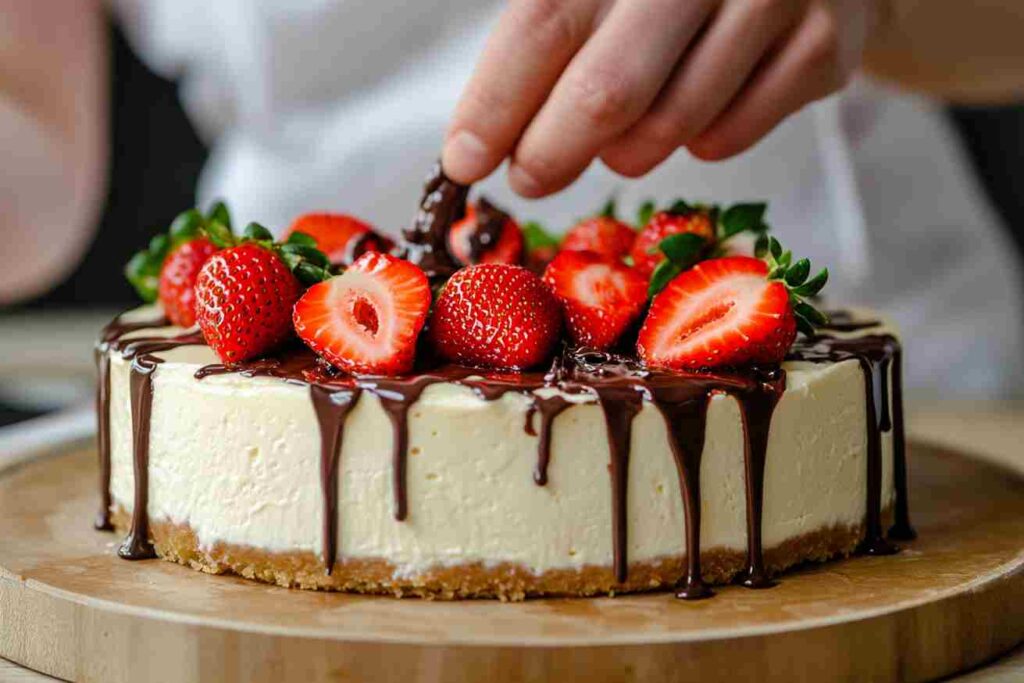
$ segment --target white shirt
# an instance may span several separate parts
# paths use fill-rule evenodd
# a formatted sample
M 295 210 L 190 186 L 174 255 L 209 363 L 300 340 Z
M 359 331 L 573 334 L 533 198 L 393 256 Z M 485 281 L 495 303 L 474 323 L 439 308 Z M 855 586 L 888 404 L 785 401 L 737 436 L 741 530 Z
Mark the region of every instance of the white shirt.
M 792 116 L 749 153 L 725 162 L 705 165 L 682 151 L 642 180 L 625 181 L 595 163 L 575 185 L 551 198 L 528 202 L 510 193 L 502 170 L 476 187 L 521 219 L 538 219 L 557 233 L 597 208 L 613 193 L 628 212 L 649 196 L 665 202 L 677 197 L 723 203 L 747 199 L 769 199 L 769 221 L 784 244 L 832 272 L 826 293 L 830 303 L 857 303 L 875 307 L 894 319 L 905 337 L 906 382 L 910 390 L 967 396 L 997 396 L 1024 391 L 1022 280 L 1014 248 L 983 197 L 951 128 L 933 103 L 885 92 L 862 81 L 849 90 Z M 197 191 L 200 206 L 219 196 L 228 199 L 239 224 L 255 219 L 280 232 L 300 213 L 322 209 L 352 213 L 393 234 L 412 219 L 425 173 L 439 155 L 443 130 L 502 3 L 470 0 L 116 0 L 133 45 L 154 70 L 179 79 L 184 106 L 212 150 Z

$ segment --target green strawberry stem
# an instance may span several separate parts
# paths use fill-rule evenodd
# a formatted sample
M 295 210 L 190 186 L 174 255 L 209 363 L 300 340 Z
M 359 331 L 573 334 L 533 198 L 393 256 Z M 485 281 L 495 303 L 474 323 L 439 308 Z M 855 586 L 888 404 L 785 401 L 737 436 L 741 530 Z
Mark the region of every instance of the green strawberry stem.
M 828 316 L 818 310 L 804 299 L 818 294 L 828 281 L 828 269 L 823 269 L 812 278 L 808 279 L 811 271 L 810 261 L 804 257 L 792 264 L 792 252 L 785 250 L 775 237 L 767 236 L 765 240 L 758 243 L 757 255 L 767 263 L 769 269 L 768 280 L 779 281 L 786 287 L 799 331 L 808 336 L 814 336 L 816 327 L 828 324 Z
M 303 233 L 292 233 L 284 243 L 275 242 L 269 230 L 257 223 L 250 223 L 239 237 L 232 232 L 230 212 L 224 202 L 217 200 L 205 214 L 194 208 L 181 212 L 172 222 L 167 232 L 154 236 L 147 247 L 134 255 L 125 266 L 125 276 L 145 303 L 151 303 L 157 300 L 160 272 L 167 255 L 189 240 L 205 237 L 221 250 L 245 243 L 257 243 L 277 254 L 304 285 L 312 285 L 336 274 L 325 255 L 317 249 L 315 239 Z

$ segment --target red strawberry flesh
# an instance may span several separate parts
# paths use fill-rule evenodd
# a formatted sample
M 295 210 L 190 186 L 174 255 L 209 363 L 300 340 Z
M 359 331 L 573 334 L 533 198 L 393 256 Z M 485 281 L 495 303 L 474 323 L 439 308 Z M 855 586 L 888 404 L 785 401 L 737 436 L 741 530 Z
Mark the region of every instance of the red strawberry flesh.
M 293 316 L 296 332 L 307 345 L 337 368 L 354 373 L 392 375 L 408 372 L 414 364 L 417 338 L 426 320 L 431 300 L 430 286 L 425 274 L 415 265 L 387 254 L 368 252 L 361 257 L 341 275 L 311 287 L 296 304 Z

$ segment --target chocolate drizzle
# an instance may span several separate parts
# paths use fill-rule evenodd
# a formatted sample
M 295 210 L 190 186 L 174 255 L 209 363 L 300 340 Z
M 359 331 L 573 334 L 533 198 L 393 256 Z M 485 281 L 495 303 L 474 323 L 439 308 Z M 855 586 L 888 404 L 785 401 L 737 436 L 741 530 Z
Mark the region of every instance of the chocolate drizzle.
M 337 543 L 339 523 L 338 516 L 339 512 L 338 499 L 340 460 L 345 421 L 349 413 L 357 404 L 361 394 L 358 388 L 335 390 L 316 385 L 310 385 L 310 395 L 321 432 L 320 474 L 323 499 L 322 513 L 323 517 L 322 556 L 326 574 L 330 575 L 337 558 Z
M 747 535 L 748 541 L 747 564 L 740 578 L 741 584 L 749 588 L 766 588 L 774 585 L 764 566 L 762 536 L 764 476 L 771 419 L 775 408 L 785 388 L 785 373 L 780 368 L 765 372 L 755 369 L 756 378 L 753 390 L 735 396 L 739 402 L 744 433 L 745 482 L 747 505 Z
M 710 398 L 719 393 L 733 396 L 740 406 L 745 444 L 747 564 L 739 580 L 753 589 L 773 585 L 764 562 L 761 535 L 765 465 L 772 415 L 785 387 L 785 372 L 778 366 L 719 373 L 672 373 L 648 369 L 632 357 L 579 349 L 562 349 L 546 373 L 501 374 L 452 365 L 425 367 L 406 377 L 350 377 L 330 368 L 306 348 L 295 346 L 268 357 L 232 366 L 213 364 L 196 370 L 196 379 L 227 373 L 273 377 L 308 387 L 321 434 L 320 477 L 323 494 L 323 563 L 328 575 L 338 561 L 339 513 L 338 493 L 345 420 L 364 392 L 374 393 L 391 421 L 394 517 L 401 522 L 409 515 L 406 475 L 409 441 L 409 411 L 430 384 L 448 382 L 464 385 L 485 401 L 497 400 L 512 391 L 530 399 L 524 430 L 537 437 L 537 459 L 533 477 L 536 485 L 547 485 L 554 418 L 575 404 L 564 394 L 586 394 L 596 398 L 604 419 L 609 447 L 609 469 L 612 499 L 613 568 L 616 580 L 623 583 L 628 577 L 628 480 L 633 420 L 647 400 L 661 413 L 679 478 L 685 525 L 686 570 L 676 597 L 696 600 L 713 594 L 702 578 L 700 550 L 701 502 L 700 472 Z M 874 334 L 844 339 L 826 333 L 796 343 L 789 359 L 815 362 L 857 360 L 864 374 L 868 431 L 866 535 L 859 551 L 872 554 L 896 552 L 881 529 L 881 433 L 893 432 L 896 522 L 888 535 L 893 538 L 914 538 L 908 512 L 899 344 L 892 335 Z M 161 321 L 129 326 L 114 322 L 98 344 L 101 477 L 104 511 L 97 523 L 109 522 L 109 351 L 115 350 L 133 360 L 131 374 L 135 499 L 130 533 L 119 553 L 132 560 L 152 556 L 147 517 L 149 424 L 154 374 L 160 359 L 151 354 L 184 345 L 204 343 L 197 331 L 173 337 L 143 337 L 122 342 L 124 332 L 165 324 Z M 839 319 L 843 330 L 877 326 Z M 538 396 L 536 391 L 546 388 L 559 392 Z
M 475 219 L 475 228 L 470 232 L 468 242 L 469 248 L 468 252 L 470 264 L 475 264 L 480 262 L 485 253 L 493 249 L 500 237 L 505 224 L 510 218 L 508 214 L 497 207 L 481 195 L 476 202 Z
M 448 250 L 447 242 L 450 226 L 466 215 L 466 203 L 469 187 L 450 181 L 437 161 L 428 175 L 419 209 L 411 227 L 402 231 L 402 240 L 397 253 L 420 267 L 432 281 L 448 277 L 460 267 Z

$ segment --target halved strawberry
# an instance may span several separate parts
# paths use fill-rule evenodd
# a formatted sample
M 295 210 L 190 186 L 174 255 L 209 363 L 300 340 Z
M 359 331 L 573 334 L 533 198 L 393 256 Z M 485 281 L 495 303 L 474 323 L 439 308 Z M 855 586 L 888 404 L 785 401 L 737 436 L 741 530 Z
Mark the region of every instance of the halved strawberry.
M 715 225 L 709 213 L 701 210 L 694 210 L 687 213 L 675 213 L 668 211 L 655 213 L 636 238 L 631 251 L 634 266 L 644 277 L 649 277 L 665 256 L 658 248 L 661 242 L 670 235 L 688 233 L 697 235 L 706 240 L 709 247 L 714 245 L 716 236 Z
M 518 370 L 535 366 L 549 358 L 558 340 L 562 320 L 559 302 L 539 277 L 523 267 L 504 264 L 478 264 L 459 270 L 447 282 L 436 301 L 429 329 L 430 337 L 435 348 L 442 357 L 453 362 L 479 367 Z
M 647 299 L 647 281 L 637 272 L 624 264 L 618 256 L 609 256 L 587 251 L 561 251 L 548 266 L 543 279 L 550 285 L 562 304 L 567 327 L 571 338 L 577 344 L 604 351 L 614 344 L 642 311 Z
M 522 264 L 524 240 L 520 226 L 507 214 L 488 202 L 485 198 L 481 197 L 476 204 L 467 204 L 466 215 L 451 227 L 448 238 L 448 247 L 451 254 L 463 265 L 482 263 Z
M 343 214 L 321 212 L 305 214 L 295 219 L 283 239 L 297 232 L 305 233 L 315 239 L 317 248 L 326 254 L 331 263 L 337 265 L 348 265 L 364 253 L 389 251 L 393 245 L 389 239 L 375 232 L 371 225 L 355 217 Z
M 637 233 L 631 226 L 610 216 L 598 215 L 584 220 L 572 227 L 566 234 L 561 244 L 561 249 L 571 251 L 588 251 L 620 259 L 629 254 L 637 237 Z
M 195 285 L 200 270 L 208 258 L 217 251 L 217 247 L 207 239 L 200 237 L 185 242 L 171 251 L 164 261 L 160 271 L 158 289 L 158 297 L 170 322 L 181 327 L 192 327 L 196 321 Z
M 425 323 L 431 301 L 430 285 L 424 272 L 416 265 L 388 254 L 369 252 L 360 257 L 342 274 L 311 287 L 299 300 L 294 309 L 293 320 L 296 333 L 307 345 L 333 365 L 347 372 L 386 375 L 402 374 L 413 368 L 417 338 Z
M 827 281 L 827 270 L 808 280 L 810 264 L 805 258 L 790 266 L 791 254 L 783 251 L 773 237 L 767 262 L 752 257 L 736 256 L 704 261 L 676 277 L 653 299 L 649 313 L 640 331 L 637 347 L 639 356 L 650 366 L 677 369 L 692 369 L 760 363 L 782 362 L 795 337 L 798 326 L 805 332 L 813 332 L 813 324 L 821 324 L 823 316 L 803 301 L 801 297 L 816 294 Z

